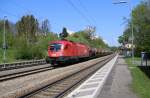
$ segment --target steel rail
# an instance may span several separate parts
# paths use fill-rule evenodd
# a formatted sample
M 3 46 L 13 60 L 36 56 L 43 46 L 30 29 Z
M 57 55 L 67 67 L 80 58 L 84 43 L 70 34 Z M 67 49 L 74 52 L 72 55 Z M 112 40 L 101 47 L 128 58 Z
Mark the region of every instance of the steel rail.
M 27 71 L 20 72 L 9 74 L 4 75 L 0 76 L 0 82 L 3 82 L 4 81 L 13 79 L 25 76 L 38 73 L 50 70 L 55 69 L 52 67 L 42 67 L 44 68 L 39 68 L 31 70 L 27 70 Z
M 0 64 L 0 71 L 10 70 L 15 69 L 27 67 L 35 66 L 39 65 L 46 64 L 46 63 L 45 59 L 39 59 L 41 60 L 36 60 L 26 61 L 18 62 L 10 63 Z

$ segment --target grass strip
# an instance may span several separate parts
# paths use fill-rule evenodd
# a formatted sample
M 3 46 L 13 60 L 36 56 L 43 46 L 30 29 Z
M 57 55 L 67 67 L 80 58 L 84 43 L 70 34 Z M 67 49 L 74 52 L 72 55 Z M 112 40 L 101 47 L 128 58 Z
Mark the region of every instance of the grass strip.
M 138 93 L 136 94 L 140 97 L 138 98 L 150 98 L 150 80 L 146 74 L 142 71 L 141 71 L 139 67 L 136 66 L 138 65 L 132 64 L 132 58 L 127 58 L 125 59 L 127 64 L 128 64 L 128 67 L 132 75 L 133 80 L 131 86 L 132 90 L 136 93 Z

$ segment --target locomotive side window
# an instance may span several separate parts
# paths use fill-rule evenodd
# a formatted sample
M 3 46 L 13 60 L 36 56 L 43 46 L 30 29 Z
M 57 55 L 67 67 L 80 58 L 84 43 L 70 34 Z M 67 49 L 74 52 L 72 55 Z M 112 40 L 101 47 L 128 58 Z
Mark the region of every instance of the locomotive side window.
M 55 43 L 50 45 L 50 50 L 53 51 L 57 52 L 57 51 L 61 50 L 61 48 L 62 44 Z

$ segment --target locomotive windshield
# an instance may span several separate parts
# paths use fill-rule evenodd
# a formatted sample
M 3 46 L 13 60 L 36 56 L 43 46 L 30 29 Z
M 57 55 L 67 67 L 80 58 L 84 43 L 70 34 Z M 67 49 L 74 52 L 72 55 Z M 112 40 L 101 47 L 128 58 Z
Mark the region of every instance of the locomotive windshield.
M 62 44 L 55 43 L 50 45 L 50 50 L 56 52 L 60 50 L 61 50 L 61 48 Z

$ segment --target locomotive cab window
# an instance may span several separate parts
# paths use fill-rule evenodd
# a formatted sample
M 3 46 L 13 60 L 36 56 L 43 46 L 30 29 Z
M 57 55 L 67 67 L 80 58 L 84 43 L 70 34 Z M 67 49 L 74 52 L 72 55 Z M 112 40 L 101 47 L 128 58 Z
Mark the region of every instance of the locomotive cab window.
M 50 50 L 53 51 L 57 52 L 57 51 L 61 50 L 61 48 L 62 44 L 54 43 L 56 44 L 51 44 L 50 46 Z

